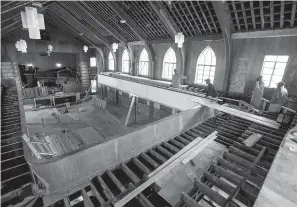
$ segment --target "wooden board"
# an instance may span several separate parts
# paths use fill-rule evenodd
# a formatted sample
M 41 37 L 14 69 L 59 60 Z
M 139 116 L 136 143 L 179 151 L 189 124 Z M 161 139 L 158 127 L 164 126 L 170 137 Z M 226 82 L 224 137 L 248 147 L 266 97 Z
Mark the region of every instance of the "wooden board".
M 274 129 L 278 129 L 280 125 L 275 121 L 259 116 L 248 113 L 242 111 L 227 107 L 205 99 L 197 98 L 190 98 L 189 100 L 200 104 L 208 107 L 216 109 L 216 110 L 224 112 L 241 118 L 244 119 L 261 124 L 262 125 L 267 126 Z

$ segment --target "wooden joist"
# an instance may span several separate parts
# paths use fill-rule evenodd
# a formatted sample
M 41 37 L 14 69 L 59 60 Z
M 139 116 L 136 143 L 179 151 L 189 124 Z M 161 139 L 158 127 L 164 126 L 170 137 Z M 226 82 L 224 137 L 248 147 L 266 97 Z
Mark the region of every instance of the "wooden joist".
M 160 178 L 164 176 L 167 173 L 175 166 L 188 156 L 190 155 L 202 145 L 205 141 L 201 143 L 202 139 L 200 138 L 196 138 L 189 144 L 173 156 L 154 171 L 148 175 L 149 179 L 145 181 L 145 182 L 128 194 L 123 198 L 116 203 L 115 203 L 114 207 L 119 207 L 123 206 L 132 199 L 138 195 L 144 190 L 151 185 Z M 204 139 L 206 141 L 212 138 L 217 132 L 216 131 Z
M 203 99 L 199 98 L 192 98 L 188 100 L 190 100 L 192 101 L 208 107 L 216 109 L 216 110 L 224 112 L 241 118 L 267 126 L 274 129 L 278 129 L 280 125 L 275 121 L 265 118 L 255 115 L 251 114 L 238 110 L 227 107 L 208 100 Z

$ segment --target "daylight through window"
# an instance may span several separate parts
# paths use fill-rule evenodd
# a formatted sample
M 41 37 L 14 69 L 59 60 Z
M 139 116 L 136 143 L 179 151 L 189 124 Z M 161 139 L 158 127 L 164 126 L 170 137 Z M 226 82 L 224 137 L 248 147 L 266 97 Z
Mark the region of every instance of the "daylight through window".
M 146 50 L 147 49 L 143 49 L 140 56 L 139 65 L 139 75 L 148 76 L 149 65 L 149 61 L 148 54 Z
M 286 66 L 289 56 L 278 56 L 266 55 L 263 63 L 261 75 L 263 76 L 263 82 L 264 82 L 266 87 L 276 87 L 278 82 L 282 81 L 283 76 Z
M 208 79 L 213 83 L 214 79 L 216 63 L 216 59 L 215 54 L 211 48 L 210 47 L 206 47 L 208 48 L 205 48 L 198 58 L 196 68 L 195 83 L 200 84 L 205 84 L 205 80 Z
M 112 53 L 110 52 L 108 57 L 109 69 L 109 70 L 114 71 L 114 59 Z
M 129 73 L 129 55 L 127 50 L 125 49 L 122 56 L 122 72 L 127 73 Z
M 163 68 L 162 77 L 163 79 L 167 79 L 171 80 L 173 75 L 174 69 L 176 69 L 176 56 L 174 50 L 171 48 L 169 48 L 165 55 L 163 63 Z

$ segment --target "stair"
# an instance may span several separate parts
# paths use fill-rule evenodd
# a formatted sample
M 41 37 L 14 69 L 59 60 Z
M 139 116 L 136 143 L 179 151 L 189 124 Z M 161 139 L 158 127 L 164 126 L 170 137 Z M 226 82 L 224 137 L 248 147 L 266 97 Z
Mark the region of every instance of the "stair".
M 16 87 L 12 87 L 8 88 L 4 88 L 2 92 L 1 107 L 1 199 L 1 206 L 5 206 L 14 205 L 23 201 L 27 197 L 32 194 L 31 190 L 31 186 L 32 180 L 29 166 L 24 157 L 23 144 L 21 136 L 21 123 L 17 90 L 16 91 Z

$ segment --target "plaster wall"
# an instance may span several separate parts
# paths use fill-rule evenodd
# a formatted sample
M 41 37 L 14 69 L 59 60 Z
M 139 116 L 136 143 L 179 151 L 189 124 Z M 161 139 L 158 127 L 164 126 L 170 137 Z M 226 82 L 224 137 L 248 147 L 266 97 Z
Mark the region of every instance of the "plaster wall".
M 265 38 L 249 39 L 233 40 L 233 58 L 232 67 L 231 82 L 235 79 L 239 80 L 238 83 L 239 85 L 243 85 L 243 93 L 251 94 L 255 83 L 255 79 L 261 74 L 262 67 L 265 55 L 289 55 L 289 60 L 288 60 L 283 78 L 283 80 L 286 84 L 286 88 L 288 89 L 289 95 L 297 96 L 297 36 L 293 37 L 275 37 Z M 241 72 L 237 71 L 239 61 L 245 64 L 244 65 L 245 70 Z M 265 93 L 270 91 L 266 87 Z

